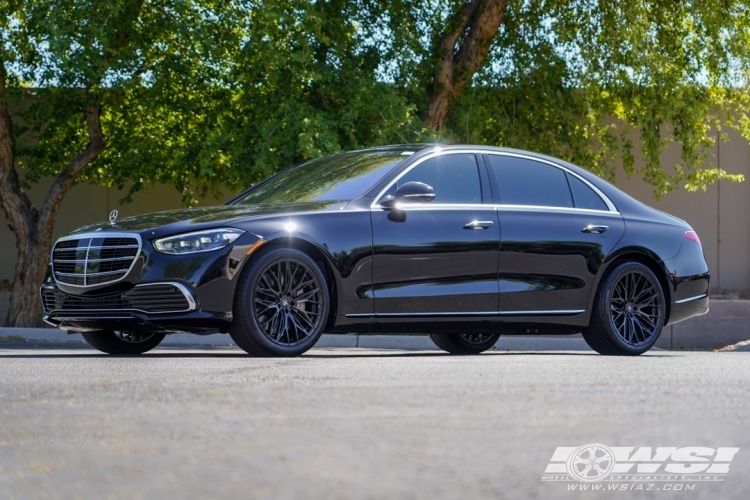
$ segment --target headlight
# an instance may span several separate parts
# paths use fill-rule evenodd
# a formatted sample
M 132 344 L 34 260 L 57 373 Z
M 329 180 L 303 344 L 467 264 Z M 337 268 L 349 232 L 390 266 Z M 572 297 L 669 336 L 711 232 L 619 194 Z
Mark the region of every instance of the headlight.
M 179 254 L 203 252 L 210 251 L 222 248 L 230 244 L 243 234 L 244 231 L 232 228 L 217 229 L 183 234 L 154 240 L 154 246 L 157 251 L 169 254 Z

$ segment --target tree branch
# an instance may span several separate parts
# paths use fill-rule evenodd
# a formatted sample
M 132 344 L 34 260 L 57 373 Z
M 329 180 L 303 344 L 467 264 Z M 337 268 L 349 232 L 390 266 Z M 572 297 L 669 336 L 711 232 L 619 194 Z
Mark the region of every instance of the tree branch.
M 86 89 L 88 100 L 85 111 L 85 118 L 89 140 L 87 145 L 62 171 L 57 177 L 48 192 L 40 212 L 39 227 L 41 233 L 45 228 L 51 230 L 59 207 L 65 195 L 72 186 L 76 179 L 89 164 L 101 154 L 106 147 L 106 141 L 102 131 L 100 117 L 101 111 L 100 96 L 97 90 L 99 82 L 90 82 Z M 105 55 L 105 60 L 110 67 L 117 53 L 123 49 L 131 37 L 133 25 L 137 20 L 143 7 L 143 0 L 135 0 L 127 5 L 127 11 L 121 23 L 114 42 Z
M 30 232 L 29 223 L 37 216 L 36 211 L 28 197 L 21 188 L 18 173 L 15 168 L 15 161 L 12 131 L 12 123 L 8 109 L 7 86 L 7 73 L 4 65 L 4 61 L 0 59 L 0 204 L 10 225 L 17 238 L 28 237 Z
M 429 107 L 426 122 L 429 127 L 436 131 L 440 130 L 450 108 L 465 87 L 484 62 L 491 46 L 493 40 L 504 18 L 508 0 L 474 0 L 463 5 L 451 23 L 450 29 L 441 36 L 436 46 L 439 59 L 434 74 L 432 87 L 429 92 Z
M 56 178 L 48 192 L 40 212 L 39 225 L 40 231 L 53 225 L 56 213 L 65 195 L 80 174 L 106 147 L 106 142 L 102 131 L 100 119 L 100 103 L 98 93 L 91 91 L 91 84 L 88 90 L 89 98 L 85 111 L 85 117 L 89 140 L 85 148 L 74 158 L 69 162 Z

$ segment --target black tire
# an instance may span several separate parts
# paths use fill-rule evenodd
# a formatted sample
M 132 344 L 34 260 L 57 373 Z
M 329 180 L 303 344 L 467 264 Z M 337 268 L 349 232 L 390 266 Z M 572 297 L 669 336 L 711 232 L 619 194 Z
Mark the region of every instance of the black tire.
M 496 333 L 494 334 L 429 334 L 430 339 L 434 342 L 436 346 L 445 351 L 452 354 L 479 354 L 493 347 L 501 335 Z
M 127 332 L 101 331 L 97 332 L 84 332 L 82 335 L 88 344 L 100 351 L 109 354 L 135 355 L 144 353 L 153 349 L 165 338 L 165 334 L 147 332 L 143 333 Z
M 329 313 L 330 301 L 328 287 L 324 274 L 316 263 L 307 254 L 295 249 L 280 247 L 270 247 L 259 250 L 243 270 L 239 279 L 233 307 L 233 322 L 228 332 L 237 345 L 251 355 L 267 357 L 274 356 L 299 356 L 315 345 L 322 333 Z
M 639 262 L 622 262 L 611 269 L 602 281 L 596 296 L 589 326 L 583 333 L 583 337 L 592 349 L 603 355 L 636 356 L 648 351 L 657 341 L 665 322 L 666 308 L 665 294 L 658 279 L 649 268 Z

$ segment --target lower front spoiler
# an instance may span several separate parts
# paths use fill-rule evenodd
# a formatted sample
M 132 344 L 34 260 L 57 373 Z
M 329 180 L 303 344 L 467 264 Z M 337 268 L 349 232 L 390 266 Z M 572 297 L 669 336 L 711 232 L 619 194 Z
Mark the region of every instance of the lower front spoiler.
M 194 311 L 187 314 L 163 316 L 150 316 L 131 311 L 93 313 L 69 312 L 61 311 L 48 314 L 43 318 L 45 322 L 55 327 L 72 332 L 113 331 L 142 332 L 208 334 L 227 332 L 232 320 L 224 313 L 215 313 L 199 311 Z

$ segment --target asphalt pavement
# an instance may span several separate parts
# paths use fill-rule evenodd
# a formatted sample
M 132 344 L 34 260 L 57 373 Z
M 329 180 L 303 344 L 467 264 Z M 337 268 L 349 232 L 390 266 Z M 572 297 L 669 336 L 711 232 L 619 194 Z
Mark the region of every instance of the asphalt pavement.
M 431 499 L 662 498 L 719 499 L 748 498 L 750 488 L 750 352 L 683 352 L 653 351 L 636 358 L 603 357 L 589 351 L 491 351 L 479 356 L 451 356 L 435 351 L 346 348 L 315 348 L 302 357 L 287 359 L 252 359 L 234 347 L 164 347 L 139 357 L 108 357 L 81 344 L 0 343 L 0 498 L 170 499 L 175 498 Z M 616 484 L 620 490 L 578 491 L 583 482 L 541 480 L 557 447 L 575 447 L 596 442 L 612 447 L 740 447 L 722 480 L 600 482 L 604 486 Z

